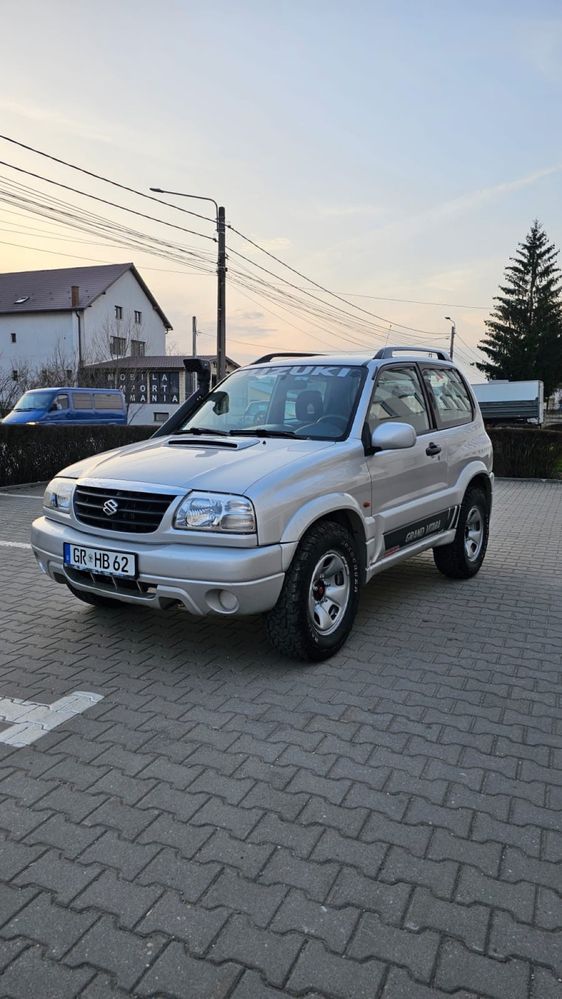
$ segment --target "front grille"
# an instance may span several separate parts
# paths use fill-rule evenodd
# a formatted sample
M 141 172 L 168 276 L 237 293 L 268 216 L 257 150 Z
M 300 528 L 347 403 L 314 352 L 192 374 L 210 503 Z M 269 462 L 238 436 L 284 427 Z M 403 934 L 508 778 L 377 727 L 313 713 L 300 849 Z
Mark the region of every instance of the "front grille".
M 148 533 L 157 530 L 166 511 L 175 497 L 167 494 L 146 493 L 117 489 L 105 489 L 79 485 L 74 492 L 74 510 L 76 518 L 81 522 L 90 526 L 114 531 L 138 533 Z M 115 513 L 105 513 L 103 507 L 110 500 L 117 506 Z

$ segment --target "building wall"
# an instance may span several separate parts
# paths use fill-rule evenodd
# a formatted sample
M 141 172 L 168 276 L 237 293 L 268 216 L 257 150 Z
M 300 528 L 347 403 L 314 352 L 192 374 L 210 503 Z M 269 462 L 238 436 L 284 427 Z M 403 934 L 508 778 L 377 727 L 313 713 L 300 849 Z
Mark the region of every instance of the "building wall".
M 72 314 L 65 312 L 10 315 L 0 315 L 0 369 L 5 372 L 20 371 L 26 366 L 35 369 L 53 359 L 56 354 L 68 361 L 68 367 L 73 369 L 77 345 L 76 330 Z M 16 343 L 12 343 L 11 333 L 16 334 Z
M 109 337 L 120 336 L 127 339 L 127 355 L 131 353 L 129 342 L 131 338 L 145 341 L 145 355 L 162 355 L 166 353 L 166 332 L 161 318 L 130 271 L 123 275 L 102 295 L 88 308 L 84 310 L 83 335 L 83 350 L 85 363 L 91 363 L 96 360 L 109 359 Z M 142 313 L 142 322 L 138 325 L 134 320 L 135 309 Z M 123 320 L 116 319 L 115 306 L 121 307 L 123 314 Z

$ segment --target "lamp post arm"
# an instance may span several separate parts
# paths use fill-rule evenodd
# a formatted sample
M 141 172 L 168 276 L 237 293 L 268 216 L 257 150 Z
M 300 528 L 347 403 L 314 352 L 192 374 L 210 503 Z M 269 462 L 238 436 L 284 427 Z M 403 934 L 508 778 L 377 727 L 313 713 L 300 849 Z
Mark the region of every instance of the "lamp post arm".
M 216 200 L 210 197 L 190 194 L 183 192 L 179 192 L 162 189 L 158 187 L 150 187 L 150 191 L 157 193 L 176 196 L 191 198 L 193 199 L 206 201 L 212 203 L 215 207 L 215 213 L 217 220 L 218 218 L 219 207 Z

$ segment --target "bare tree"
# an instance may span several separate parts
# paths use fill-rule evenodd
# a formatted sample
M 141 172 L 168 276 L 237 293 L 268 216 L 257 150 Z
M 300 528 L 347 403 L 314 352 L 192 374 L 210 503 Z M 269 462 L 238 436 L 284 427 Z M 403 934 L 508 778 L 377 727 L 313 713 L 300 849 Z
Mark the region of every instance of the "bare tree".
M 138 414 L 142 404 L 129 402 L 130 389 L 140 371 L 131 368 L 123 363 L 124 359 L 133 356 L 143 356 L 140 345 L 146 343 L 143 336 L 144 328 L 143 323 L 134 322 L 130 313 L 123 320 L 107 318 L 100 329 L 93 337 L 89 348 L 84 356 L 80 376 L 81 384 L 94 387 L 113 388 L 121 388 L 128 405 L 128 420 Z
M 9 367 L 5 367 L 2 361 L 2 355 L 0 355 L 0 414 L 4 415 L 12 409 L 17 401 L 33 384 L 33 373 L 29 362 L 24 359 L 9 359 Z

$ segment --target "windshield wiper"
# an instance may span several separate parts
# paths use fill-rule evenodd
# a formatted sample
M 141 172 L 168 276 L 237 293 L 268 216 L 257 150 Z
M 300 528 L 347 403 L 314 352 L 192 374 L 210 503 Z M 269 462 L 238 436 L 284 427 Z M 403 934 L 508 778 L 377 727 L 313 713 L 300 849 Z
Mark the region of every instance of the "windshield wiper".
M 228 436 L 227 432 L 219 430 L 215 430 L 210 428 L 194 427 L 185 430 L 177 431 L 173 434 L 174 436 L 186 434 L 201 435 Z
M 268 437 L 281 437 L 279 438 L 289 437 L 298 438 L 298 435 L 293 431 L 288 429 L 283 431 L 270 429 L 263 427 L 257 428 L 246 428 L 238 430 L 230 430 L 229 433 L 232 436 L 245 436 Z

